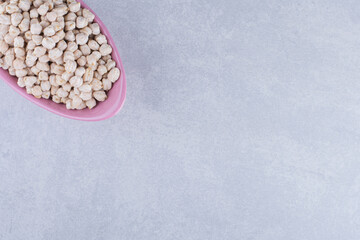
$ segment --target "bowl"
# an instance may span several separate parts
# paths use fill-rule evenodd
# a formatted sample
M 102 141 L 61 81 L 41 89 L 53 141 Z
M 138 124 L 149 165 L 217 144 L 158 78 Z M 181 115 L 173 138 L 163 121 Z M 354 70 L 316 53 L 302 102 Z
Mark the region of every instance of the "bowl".
M 94 22 L 99 24 L 101 31 L 107 38 L 108 42 L 113 48 L 112 57 L 115 62 L 117 67 L 121 70 L 121 75 L 118 81 L 114 83 L 112 89 L 107 92 L 108 98 L 103 102 L 98 102 L 96 106 L 92 109 L 74 110 L 68 110 L 65 105 L 56 103 L 49 99 L 38 99 L 33 96 L 26 93 L 26 89 L 22 88 L 17 85 L 17 77 L 10 75 L 7 70 L 0 68 L 0 77 L 13 89 L 22 96 L 37 105 L 51 112 L 60 116 L 76 120 L 87 121 L 101 121 L 115 116 L 121 109 L 125 101 L 126 95 L 126 82 L 125 73 L 122 62 L 114 41 L 106 27 L 93 10 L 88 7 L 82 0 L 78 0 L 83 8 L 89 9 L 95 16 Z

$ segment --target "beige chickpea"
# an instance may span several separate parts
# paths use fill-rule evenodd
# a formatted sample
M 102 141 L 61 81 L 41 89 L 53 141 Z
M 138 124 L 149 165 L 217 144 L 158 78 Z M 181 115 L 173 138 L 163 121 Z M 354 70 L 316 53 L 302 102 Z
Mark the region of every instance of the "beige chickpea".
M 85 74 L 85 70 L 86 71 L 84 67 L 78 67 L 75 72 L 75 75 L 81 77 Z
M 57 18 L 57 14 L 54 12 L 48 12 L 46 15 L 47 20 L 52 23 L 53 22 L 55 22 Z
M 86 64 L 87 63 L 86 58 L 87 57 L 83 56 L 79 58 L 78 57 L 77 62 L 79 66 L 84 67 Z
M 73 90 L 75 94 L 75 95 L 79 95 L 80 94 L 80 90 L 79 92 L 78 88 L 74 87 Z
M 46 4 L 42 4 L 38 9 L 37 7 L 38 14 L 42 16 L 46 15 L 49 9 L 49 6 Z
M 33 36 L 33 35 L 32 35 L 30 31 L 26 31 L 24 34 L 24 37 L 26 41 L 34 41 L 32 40 Z M 34 36 L 38 36 L 39 35 L 35 35 Z
M 31 24 L 30 29 L 31 33 L 34 35 L 39 35 L 42 31 L 42 25 L 41 27 L 40 23 L 33 23 L 35 24 Z
M 52 24 L 46 20 L 43 21 L 41 21 L 40 24 L 42 27 L 44 29 Z
M 70 92 L 72 87 L 70 83 L 68 81 L 67 83 L 63 85 L 63 89 L 68 92 Z
M 50 68 L 48 63 L 42 63 L 38 61 L 36 65 L 37 68 L 41 71 L 49 71 Z
M 41 98 L 42 92 L 42 91 L 40 86 L 34 86 L 32 89 L 32 94 L 37 98 Z
M 65 68 L 64 67 L 60 65 L 54 64 L 54 66 L 51 71 L 53 73 L 57 75 L 60 75 L 64 73 L 65 72 Z
M 99 50 L 99 52 L 100 52 L 102 56 L 104 56 L 108 55 L 112 53 L 112 48 L 109 44 L 105 43 L 103 44 L 102 44 Z
M 49 77 L 47 72 L 41 71 L 38 76 L 39 80 L 42 81 L 47 81 Z
M 63 39 L 64 39 L 65 35 L 65 32 L 62 30 L 59 31 L 54 35 L 58 36 L 59 40 L 57 42 Z
M 58 86 L 60 85 L 58 85 L 56 79 L 57 81 L 56 76 L 59 76 L 57 75 L 50 75 L 49 77 L 49 81 L 51 86 L 56 86 L 54 87 Z
M 53 60 L 56 64 L 61 65 L 63 65 L 64 64 L 63 57 L 61 56 Z
M 45 3 L 49 6 L 49 11 L 53 10 L 55 4 L 54 1 L 49 1 L 49 0 Z
M 75 95 L 72 100 L 72 107 L 75 108 L 79 107 L 83 101 L 82 100 L 79 96 Z
M 16 74 L 16 69 L 10 66 L 8 70 L 8 72 L 11 76 L 15 76 Z
M 86 105 L 84 101 L 82 101 L 80 105 L 75 109 L 80 110 L 87 108 L 86 107 Z
M 3 54 L 5 54 L 8 49 L 9 49 L 9 45 L 3 40 L 1 40 L 0 43 L 0 52 Z
M 86 18 L 79 16 L 81 17 L 77 17 L 76 22 L 76 27 L 79 29 L 81 29 L 87 26 L 88 24 L 88 20 Z
M 102 81 L 103 85 L 103 89 L 106 91 L 110 90 L 112 87 L 112 82 L 108 79 L 103 79 Z
M 88 35 L 87 35 L 84 33 L 80 33 L 76 35 L 76 43 L 79 45 L 83 45 L 87 43 L 88 41 Z
M 17 36 L 21 33 L 20 32 L 19 28 L 16 27 L 12 25 L 9 27 L 9 34 L 16 37 Z
M 67 51 L 74 52 L 77 50 L 78 50 L 78 45 L 74 42 L 69 42 L 67 47 Z
M 0 14 L 5 14 L 6 12 L 6 6 L 10 3 L 6 2 L 2 2 L 1 4 L 0 2 Z
M 73 31 L 67 31 L 65 35 L 65 40 L 72 42 L 74 42 L 76 39 L 75 35 Z
M 83 77 L 85 82 L 92 82 L 94 74 L 94 70 L 90 68 L 87 68 Z
M 24 80 L 24 78 L 22 77 L 18 77 L 17 85 L 22 88 L 24 88 L 26 86 Z
M 15 26 L 18 26 L 21 22 L 23 19 L 23 15 L 20 13 L 15 13 L 11 15 L 11 24 Z
M 18 5 L 21 10 L 25 12 L 29 11 L 31 6 L 31 1 L 29 0 L 20 0 Z
M 58 85 L 59 86 L 52 85 L 50 90 L 51 94 L 52 95 L 56 95 L 57 90 L 61 87 Z
M 106 66 L 108 70 L 109 71 L 115 67 L 116 65 L 115 61 L 111 60 L 110 60 L 106 63 L 105 67 Z
M 62 51 L 65 51 L 67 47 L 67 45 L 66 41 L 62 40 L 58 42 L 56 47 Z
M 56 44 L 53 39 L 49 38 L 50 37 L 46 37 L 44 38 L 43 38 L 42 42 L 42 46 L 49 50 L 54 48 L 56 45 Z
M 27 44 L 26 48 L 27 50 L 31 50 L 35 49 L 36 45 L 34 41 L 30 40 Z
M 50 91 L 43 91 L 42 95 L 40 96 L 45 99 L 49 99 L 50 97 Z
M 83 79 L 81 77 L 77 76 L 72 76 L 74 77 L 71 77 L 69 81 L 72 87 L 78 88 L 79 87 L 83 84 Z
M 47 27 L 46 27 L 43 32 L 45 36 L 51 37 L 52 36 L 56 34 L 56 32 L 53 26 L 51 25 Z
M 15 70 L 22 69 L 24 69 L 26 66 L 23 60 L 17 58 L 17 60 L 16 58 L 13 62 L 13 65 L 12 65 Z
M 87 61 L 87 63 L 88 67 L 93 68 L 91 69 L 96 70 L 98 66 L 97 60 L 95 56 L 94 55 L 90 55 L 86 57 Z
M 19 7 L 17 5 L 13 4 L 10 4 L 6 6 L 5 9 L 7 13 L 12 14 L 20 11 Z
M 67 83 L 70 79 L 70 78 L 74 76 L 74 73 L 72 72 L 64 72 L 61 76 Z
M 92 97 L 92 93 L 90 92 L 81 92 L 80 96 L 79 96 L 83 101 L 87 101 L 91 99 Z
M 99 49 L 100 45 L 94 40 L 89 40 L 88 45 L 90 49 L 94 51 Z
M 72 12 L 78 12 L 80 9 L 80 3 L 76 2 L 72 2 L 74 3 L 69 4 L 69 10 Z
M 56 95 L 62 98 L 66 97 L 70 94 L 62 88 L 59 88 L 56 93 Z
M 54 41 L 56 43 L 57 43 L 61 40 L 59 36 L 55 34 L 55 35 L 51 37 Z
M 53 95 L 52 97 L 52 101 L 56 103 L 60 103 L 61 101 L 60 97 L 56 96 L 58 95 Z
M 72 99 L 68 99 L 65 104 L 67 109 L 69 110 L 73 109 L 72 106 Z
M 67 21 L 65 24 L 65 31 L 71 31 L 75 29 L 76 27 L 76 23 L 72 21 Z
M 77 17 L 77 15 L 75 13 L 71 12 L 69 12 L 65 17 L 65 21 L 71 21 L 75 22 Z
M 42 43 L 43 37 L 39 35 L 32 35 L 32 37 L 31 37 L 33 41 L 34 41 L 37 46 L 41 45 Z
M 57 85 L 61 86 L 65 84 L 66 84 L 67 81 L 63 78 L 61 77 L 63 76 L 57 75 L 56 76 L 56 81 Z
M 96 70 L 94 73 L 94 78 L 98 79 L 102 79 L 102 75 L 100 75 Z
M 38 75 L 40 71 L 41 70 L 37 68 L 36 65 L 32 67 L 31 66 L 31 71 L 33 74 Z
M 16 47 L 14 49 L 15 54 L 17 58 L 21 58 L 25 57 L 26 53 L 24 48 Z
M 0 15 L 0 24 L 9 25 L 11 24 L 11 19 L 10 15 Z
M 114 68 L 112 69 L 111 70 L 108 74 L 107 77 L 113 84 L 115 82 L 120 78 L 121 72 L 118 68 Z
M 90 47 L 86 44 L 85 44 L 83 45 L 82 45 L 79 47 L 83 55 L 86 56 L 90 55 L 91 51 Z
M 93 96 L 96 100 L 101 102 L 106 100 L 107 96 L 105 92 L 103 91 L 95 91 L 93 94 Z
M 30 28 L 30 20 L 28 19 L 23 19 L 19 25 L 18 26 L 21 32 L 25 32 L 29 30 Z
M 64 62 L 65 62 L 69 60 L 75 61 L 75 57 L 73 52 L 69 51 L 65 51 L 63 55 L 63 58 Z
M 98 23 L 94 23 L 89 25 L 92 31 L 92 34 L 95 35 L 99 35 L 101 33 L 99 24 Z
M 73 99 L 76 94 L 75 94 L 74 90 L 71 90 L 68 97 L 71 99 Z
M 54 21 L 56 22 L 52 22 L 51 25 L 51 27 L 52 25 L 56 33 L 57 32 L 59 31 L 62 30 L 62 25 L 58 22 Z
M 91 93 L 92 89 L 91 85 L 90 85 L 86 83 L 87 84 L 84 84 L 78 88 L 80 90 L 78 91 L 89 93 Z
M 0 40 L 3 40 L 5 35 L 8 33 L 9 29 L 9 27 L 11 26 L 7 25 L 0 24 Z
M 100 65 L 100 61 L 98 60 L 100 60 L 102 56 L 100 52 L 98 51 L 93 51 L 91 55 L 94 56 L 99 63 Z
M 70 99 L 67 97 L 62 97 L 60 102 L 64 104 Z
M 23 15 L 23 19 L 27 19 L 30 20 L 30 13 L 28 12 L 23 12 L 22 15 Z
M 36 63 L 36 61 L 34 61 L 26 60 L 25 62 L 27 67 L 30 67 L 31 68 L 32 66 L 33 68 Z
M 41 62 L 46 63 L 50 61 L 50 59 L 48 55 L 44 55 L 40 57 L 39 60 Z
M 92 34 L 92 31 L 90 27 L 85 27 L 81 29 L 80 28 L 80 33 L 84 33 L 89 36 Z
M 20 70 L 16 70 L 16 77 L 21 78 L 27 76 L 28 72 L 27 69 L 18 69 Z
M 79 49 L 75 51 L 74 50 L 74 54 L 75 60 L 79 59 L 82 55 L 82 53 Z
M 57 14 L 58 18 L 59 16 L 63 16 L 67 14 L 68 12 L 68 7 L 64 5 L 65 6 L 59 6 L 53 9 L 53 11 Z
M 76 71 L 77 63 L 73 60 L 68 60 L 67 62 L 66 60 L 65 67 L 66 72 L 70 73 L 74 73 Z
M 46 51 L 47 51 L 45 47 L 36 47 L 33 52 L 33 55 L 37 57 L 38 58 L 44 55 L 45 55 Z
M 39 14 L 38 16 L 38 13 L 36 9 L 32 9 L 31 11 L 30 9 L 30 18 L 34 19 L 38 18 Z
M 43 0 L 33 0 L 33 6 L 36 8 L 40 7 L 41 4 L 43 4 Z
M 93 109 L 96 105 L 96 100 L 93 98 L 89 99 L 91 100 L 86 101 L 86 105 L 89 109 Z
M 100 34 L 96 36 L 95 37 L 96 42 L 97 41 L 99 45 L 103 45 L 103 44 L 107 43 L 107 40 L 105 36 L 106 35 Z
M 88 21 L 89 22 L 93 22 L 93 21 L 95 17 L 95 15 L 89 10 L 84 8 L 82 11 L 83 18 L 84 16 Z
M 36 83 L 37 79 L 36 77 L 32 76 L 28 77 L 24 77 L 24 80 L 23 78 L 25 86 L 30 87 L 31 87 Z
M 99 65 L 97 69 L 97 71 L 101 76 L 108 72 L 107 67 L 104 65 Z
M 31 95 L 32 93 L 31 87 L 26 86 L 26 88 L 25 86 L 27 94 Z
M 56 59 L 62 56 L 63 52 L 59 49 L 58 48 L 53 48 L 55 49 L 51 49 L 49 52 L 49 55 L 50 59 Z
M 63 30 L 65 27 L 65 21 L 63 16 L 59 17 L 58 16 L 56 20 L 60 25 Z

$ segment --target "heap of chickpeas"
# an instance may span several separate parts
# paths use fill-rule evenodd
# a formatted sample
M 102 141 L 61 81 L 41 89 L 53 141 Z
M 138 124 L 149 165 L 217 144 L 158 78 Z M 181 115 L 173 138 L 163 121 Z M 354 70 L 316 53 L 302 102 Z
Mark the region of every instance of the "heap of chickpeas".
M 27 93 L 39 98 L 52 99 L 53 102 L 66 104 L 66 109 L 75 109 L 94 108 L 98 102 L 105 101 L 107 97 L 107 92 L 120 77 L 121 73 L 111 56 L 112 48 L 108 43 L 106 37 L 101 33 L 99 25 L 94 22 L 95 15 L 87 9 L 81 8 L 80 4 L 74 0 L 8 0 L 0 2 L 0 67 L 7 70 L 9 74 L 18 77 L 17 85 L 26 88 Z

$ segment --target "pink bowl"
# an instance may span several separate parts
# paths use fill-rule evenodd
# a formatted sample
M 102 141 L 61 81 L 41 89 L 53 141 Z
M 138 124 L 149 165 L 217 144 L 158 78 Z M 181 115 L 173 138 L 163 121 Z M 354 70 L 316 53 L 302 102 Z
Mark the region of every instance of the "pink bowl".
M 39 106 L 49 111 L 64 117 L 77 120 L 88 121 L 101 121 L 112 117 L 118 113 L 122 107 L 124 103 L 126 95 L 126 85 L 125 72 L 116 46 L 108 30 L 99 18 L 82 0 L 77 1 L 81 3 L 82 7 L 88 9 L 95 14 L 95 21 L 100 25 L 101 31 L 107 38 L 108 42 L 113 48 L 112 58 L 116 62 L 117 66 L 121 71 L 120 79 L 114 84 L 112 89 L 108 93 L 108 99 L 103 102 L 98 103 L 96 107 L 91 110 L 87 109 L 81 110 L 67 110 L 64 104 L 58 104 L 50 100 L 42 99 L 38 99 L 26 93 L 26 89 L 18 86 L 16 77 L 10 75 L 7 70 L 0 69 L 0 76 L 14 90 L 25 98 Z

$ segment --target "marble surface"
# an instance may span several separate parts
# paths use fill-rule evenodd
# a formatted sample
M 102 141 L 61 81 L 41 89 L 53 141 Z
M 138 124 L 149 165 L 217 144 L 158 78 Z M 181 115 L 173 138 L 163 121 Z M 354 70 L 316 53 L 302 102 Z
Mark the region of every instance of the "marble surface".
M 127 100 L 121 113 L 108 121 L 93 123 L 79 122 L 62 118 L 45 111 L 22 98 L 0 80 L 0 240 L 31 239 L 101 239 L 172 240 L 176 239 L 287 240 L 360 239 L 360 6 L 357 1 L 303 0 L 235 0 L 217 1 L 213 0 L 103 1 L 87 0 L 88 5 L 99 14 L 115 38 L 127 72 L 128 87 Z

